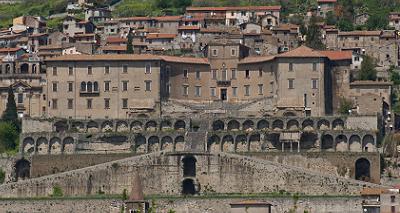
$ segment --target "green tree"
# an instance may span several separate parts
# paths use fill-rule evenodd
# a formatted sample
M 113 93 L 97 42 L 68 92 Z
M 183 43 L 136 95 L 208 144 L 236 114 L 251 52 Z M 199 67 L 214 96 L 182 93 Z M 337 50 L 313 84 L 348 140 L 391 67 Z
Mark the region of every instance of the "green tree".
M 376 80 L 377 76 L 377 72 L 375 68 L 375 65 L 372 58 L 368 56 L 364 56 L 361 65 L 361 70 L 360 68 L 358 79 L 361 80 Z
M 6 108 L 4 112 L 3 111 L 2 119 L 3 121 L 10 122 L 13 124 L 14 124 L 18 131 L 20 130 L 20 126 L 18 118 L 17 109 L 16 105 L 15 98 L 12 86 L 11 85 L 8 89 L 8 96 Z
M 328 25 L 336 25 L 337 21 L 337 19 L 335 15 L 332 11 L 329 11 L 326 15 L 325 23 Z
M 351 110 L 353 106 L 353 103 L 349 100 L 343 97 L 342 97 L 340 101 L 340 104 L 339 113 L 343 115 L 347 115 L 349 114 L 349 110 Z
M 307 46 L 314 49 L 321 50 L 325 49 L 325 45 L 323 43 L 321 39 L 321 32 L 319 27 L 317 24 L 317 20 L 315 16 L 312 16 L 310 20 L 310 23 L 307 29 L 306 38 L 306 46 Z
M 19 134 L 16 127 L 11 123 L 7 122 L 0 122 L 0 153 L 7 151 L 11 151 L 16 149 L 17 147 Z
M 381 14 L 374 14 L 370 16 L 367 21 L 367 29 L 370 30 L 384 29 L 387 28 L 389 22 L 386 15 Z
M 130 29 L 128 34 L 127 37 L 127 52 L 128 54 L 132 54 L 134 53 L 133 46 L 132 41 L 133 43 L 133 36 L 132 29 Z
M 346 19 L 342 18 L 337 22 L 337 28 L 342 31 L 353 31 L 354 29 L 353 23 L 350 21 Z

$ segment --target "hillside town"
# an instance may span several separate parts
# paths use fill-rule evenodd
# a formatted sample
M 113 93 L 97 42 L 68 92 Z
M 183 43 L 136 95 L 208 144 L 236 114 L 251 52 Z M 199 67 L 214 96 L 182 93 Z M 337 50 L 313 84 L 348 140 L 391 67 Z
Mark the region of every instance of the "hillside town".
M 315 7 L 308 8 L 296 25 L 298 14 L 281 16 L 285 9 L 279 4 L 252 6 L 188 6 L 181 15 L 114 17 L 112 6 L 98 7 L 90 0 L 69 1 L 64 13 L 47 17 L 27 15 L 13 17 L 11 26 L 0 29 L 0 110 L 3 120 L 15 124 L 14 153 L 7 152 L 0 159 L 0 178 L 3 171 L 3 179 L 0 183 L 0 208 L 10 212 L 56 212 L 57 205 L 64 205 L 62 212 L 228 212 L 236 213 L 255 212 L 327 212 L 400 213 L 400 158 L 400 137 L 396 134 L 400 128 L 400 53 L 400 12 L 389 12 L 387 28 L 370 30 L 361 27 L 346 31 L 328 21 L 340 6 L 338 0 L 316 0 Z M 46 204 L 34 199 L 48 196 L 55 198 L 85 197 L 82 201 Z M 367 12 L 354 14 L 354 26 L 365 26 L 370 16 Z M 11 130 L 3 131 L 0 123 L 0 141 L 11 136 Z M 57 27 L 48 27 L 54 18 L 61 21 Z M 33 199 L 32 203 L 10 200 L 22 198 Z M 0 4 L 15 4 L 19 1 L 0 1 Z M 115 202 L 110 199 L 122 195 Z

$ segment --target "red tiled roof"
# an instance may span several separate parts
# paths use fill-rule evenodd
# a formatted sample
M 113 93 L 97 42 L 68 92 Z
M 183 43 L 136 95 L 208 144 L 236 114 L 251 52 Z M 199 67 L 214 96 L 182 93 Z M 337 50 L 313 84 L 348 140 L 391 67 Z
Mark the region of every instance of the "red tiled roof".
M 281 30 L 288 31 L 294 29 L 298 29 L 299 27 L 298 25 L 292 24 L 280 24 L 279 26 L 273 27 L 273 29 L 271 30 L 278 31 L 283 31 Z
M 164 22 L 176 21 L 180 21 L 182 18 L 182 16 L 162 16 L 158 17 L 153 17 L 154 20 L 161 22 L 166 21 Z
M 255 56 L 253 57 L 247 57 L 240 61 L 239 64 L 247 64 L 256 63 L 260 63 L 273 60 L 274 58 L 275 60 L 275 56 Z
M 23 48 L 17 47 L 14 48 L 0 48 L 0 53 L 1 53 L 16 52 L 22 49 Z
M 178 35 L 174 34 L 170 34 L 156 33 L 155 33 L 149 33 L 148 35 L 147 33 L 146 39 L 173 39 Z
M 186 57 L 168 56 L 160 56 L 162 59 L 168 62 L 182 63 L 199 64 L 209 64 L 209 62 L 207 58 L 202 58 Z
M 98 55 L 64 55 L 62 56 L 49 59 L 47 61 L 51 62 L 52 60 L 53 62 L 60 61 L 133 61 L 154 60 L 160 60 L 160 57 L 158 56 L 147 54 L 138 55 L 134 54 L 100 54 Z
M 320 51 L 321 54 L 326 56 L 327 57 L 331 60 L 333 61 L 338 60 L 351 60 L 352 58 L 352 51 Z
M 60 49 L 61 51 L 62 47 L 61 45 L 43 45 L 45 46 L 40 46 L 39 45 L 38 50 L 49 50 Z
M 290 57 L 300 57 L 298 58 L 307 57 L 312 57 L 310 58 L 319 57 L 327 57 L 319 52 L 320 51 L 314 50 L 304 45 L 290 51 L 276 56 L 277 57 L 285 58 Z
M 106 45 L 108 46 L 103 46 L 101 49 L 104 51 L 126 51 L 127 49 L 128 48 L 124 45 Z
M 244 7 L 238 6 L 240 7 L 190 7 L 186 8 L 186 11 L 225 11 L 240 10 L 244 10 L 248 11 L 253 10 L 270 10 L 279 11 L 281 8 L 281 6 L 242 6 Z
M 150 17 L 128 17 L 124 18 L 119 18 L 113 20 L 120 21 L 147 21 L 153 19 Z
M 122 38 L 118 36 L 109 36 L 108 38 L 107 36 L 106 43 L 126 43 L 127 41 L 127 39 L 126 38 Z
M 198 26 L 181 26 L 177 29 L 180 30 L 200 30 L 200 27 Z

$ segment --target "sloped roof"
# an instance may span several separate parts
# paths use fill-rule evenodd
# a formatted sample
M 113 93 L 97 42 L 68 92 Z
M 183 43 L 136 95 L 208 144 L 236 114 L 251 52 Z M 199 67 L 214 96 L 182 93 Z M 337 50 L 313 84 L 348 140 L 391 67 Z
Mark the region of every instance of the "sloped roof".
M 209 62 L 207 58 L 202 58 L 186 57 L 168 56 L 160 56 L 162 59 L 168 62 L 184 63 L 199 64 L 209 64 Z
M 290 51 L 276 56 L 277 57 L 283 58 L 296 57 L 300 58 L 305 57 L 312 57 L 310 58 L 319 57 L 327 57 L 319 52 L 320 51 L 314 50 L 304 45 Z
M 352 58 L 352 51 L 320 51 L 321 54 L 326 56 L 327 57 L 331 60 L 333 61 L 338 60 L 351 60 Z
M 101 54 L 97 55 L 65 55 L 58 57 L 52 58 L 45 61 L 51 62 L 58 61 L 132 61 L 153 60 L 160 60 L 160 57 L 154 55 L 146 54 L 137 55 L 135 54 Z
M 341 31 L 340 33 L 339 31 L 339 36 L 379 36 L 381 33 L 381 31 L 351 31 L 345 32 Z
M 273 60 L 274 58 L 275 60 L 275 56 L 256 56 L 254 57 L 247 57 L 240 61 L 239 64 L 247 64 L 256 63 L 260 63 Z
M 148 35 L 147 33 L 146 39 L 160 39 L 158 38 L 163 39 L 173 39 L 177 36 L 176 34 L 172 34 L 158 33 L 149 33 Z
M 239 6 L 237 7 L 189 7 L 185 9 L 188 11 L 223 11 L 242 10 L 247 10 L 245 11 L 254 10 L 272 10 L 279 11 L 281 8 L 281 6 Z

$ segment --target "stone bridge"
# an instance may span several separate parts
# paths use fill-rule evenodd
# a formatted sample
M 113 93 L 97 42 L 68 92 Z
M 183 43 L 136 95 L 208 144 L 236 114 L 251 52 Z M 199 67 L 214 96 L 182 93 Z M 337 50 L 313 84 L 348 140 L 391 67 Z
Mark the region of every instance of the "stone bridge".
M 365 187 L 374 187 L 378 185 L 318 172 L 282 164 L 267 160 L 220 152 L 211 153 L 175 152 L 160 151 L 127 158 L 71 171 L 0 185 L 0 197 L 4 198 L 17 197 L 41 197 L 51 195 L 55 186 L 60 187 L 65 196 L 82 196 L 102 193 L 109 194 L 121 194 L 124 189 L 131 190 L 135 175 L 140 175 L 143 187 L 145 195 L 178 195 L 182 194 L 187 195 L 222 193 L 303 193 L 309 195 L 356 195 Z M 369 176 L 370 172 L 365 170 L 369 165 L 369 160 L 362 158 L 356 161 L 356 168 L 359 161 L 363 163 L 356 171 L 365 176 Z

